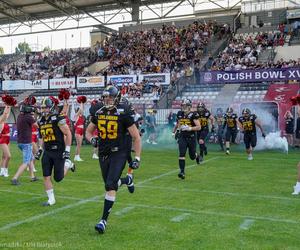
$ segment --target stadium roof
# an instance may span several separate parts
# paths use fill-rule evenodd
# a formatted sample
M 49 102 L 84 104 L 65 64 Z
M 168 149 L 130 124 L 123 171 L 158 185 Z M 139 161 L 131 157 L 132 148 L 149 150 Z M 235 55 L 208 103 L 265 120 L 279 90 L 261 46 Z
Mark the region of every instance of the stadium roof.
M 139 22 L 140 18 L 144 20 L 148 20 L 170 18 L 175 9 L 178 9 L 185 4 L 193 7 L 204 2 L 209 3 L 215 3 L 216 6 L 220 6 L 218 2 L 226 0 L 135 0 L 47 0 L 0 0 L 0 36 L 8 36 L 32 33 L 36 33 L 94 26 L 98 28 L 102 26 L 103 32 L 115 32 L 106 25 L 135 22 Z M 155 18 L 150 18 L 140 17 L 140 11 L 142 7 L 155 14 Z M 122 21 L 115 21 L 118 15 L 128 16 Z M 167 7 L 153 8 L 155 4 L 169 4 Z M 240 0 L 227 1 L 233 4 L 242 2 Z M 29 28 L 25 31 L 19 32 L 20 27 Z M 71 26 L 66 27 L 65 22 L 72 22 Z M 44 27 L 38 30 L 34 28 L 39 25 Z M 92 22 L 87 23 L 87 19 L 92 20 Z M 183 13 L 179 16 L 184 16 L 188 14 Z

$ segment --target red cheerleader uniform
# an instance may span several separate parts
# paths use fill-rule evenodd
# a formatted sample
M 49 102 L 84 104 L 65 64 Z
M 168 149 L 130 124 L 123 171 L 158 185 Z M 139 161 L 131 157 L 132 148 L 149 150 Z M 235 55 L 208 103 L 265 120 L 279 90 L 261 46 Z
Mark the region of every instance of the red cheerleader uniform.
M 38 141 L 38 131 L 37 127 L 33 126 L 32 127 L 32 141 L 33 143 L 37 143 Z
M 82 115 L 80 115 L 77 120 L 75 124 L 75 134 L 77 134 L 81 136 L 83 136 L 84 128 L 84 116 Z
M 7 144 L 7 146 L 10 142 L 10 128 L 8 124 L 4 123 L 4 126 L 0 134 L 0 144 Z

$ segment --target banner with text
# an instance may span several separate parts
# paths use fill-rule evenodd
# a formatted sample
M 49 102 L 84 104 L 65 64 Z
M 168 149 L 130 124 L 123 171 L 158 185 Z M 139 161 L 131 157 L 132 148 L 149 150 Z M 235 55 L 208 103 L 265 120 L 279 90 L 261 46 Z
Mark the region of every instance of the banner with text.
M 274 82 L 279 81 L 300 80 L 300 68 L 283 68 L 279 69 L 275 68 L 270 68 L 268 69 L 245 70 L 233 71 L 218 71 L 200 72 L 201 83 L 209 84 L 210 83 L 233 83 L 254 82 L 267 82 L 271 81 Z
M 77 80 L 77 88 L 84 88 L 99 87 L 103 87 L 105 86 L 104 77 L 102 76 L 97 76 L 93 77 L 78 77 Z
M 154 83 L 158 82 L 163 85 L 167 85 L 170 84 L 170 73 L 160 73 L 156 74 L 143 74 L 139 75 L 139 81 L 147 80 L 150 84 L 151 83 L 156 84 Z
M 68 89 L 71 88 L 75 88 L 75 78 L 59 78 L 57 79 L 50 79 L 49 82 L 49 88 L 52 89 L 59 89 L 64 88 Z
M 48 80 L 36 80 L 32 81 L 26 80 L 6 80 L 2 82 L 2 90 L 35 90 L 44 89 L 48 89 Z
M 137 81 L 137 75 L 109 75 L 111 76 L 107 76 L 107 82 L 118 86 L 122 86 L 123 84 L 127 85 L 131 83 L 136 83 Z

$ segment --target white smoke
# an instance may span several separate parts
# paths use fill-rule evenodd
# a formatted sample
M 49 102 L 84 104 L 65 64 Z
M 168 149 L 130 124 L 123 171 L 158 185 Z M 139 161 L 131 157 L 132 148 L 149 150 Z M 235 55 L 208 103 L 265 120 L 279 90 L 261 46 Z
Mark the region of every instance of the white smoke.
M 274 132 L 267 134 L 265 140 L 264 138 L 260 138 L 258 139 L 258 143 L 255 149 L 257 150 L 274 149 L 278 149 L 283 151 L 286 153 L 288 153 L 288 143 L 286 138 L 280 136 L 280 132 L 278 131 L 279 132 Z

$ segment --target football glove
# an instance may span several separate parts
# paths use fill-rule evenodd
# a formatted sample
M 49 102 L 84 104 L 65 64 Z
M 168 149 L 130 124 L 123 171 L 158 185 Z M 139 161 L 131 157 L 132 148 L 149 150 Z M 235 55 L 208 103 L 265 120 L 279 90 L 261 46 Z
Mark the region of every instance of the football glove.
M 62 158 L 63 156 L 63 159 L 70 159 L 70 152 L 66 151 L 64 151 L 63 154 Z
M 43 149 L 39 149 L 38 151 L 34 156 L 34 157 L 36 160 L 40 160 L 40 158 L 43 152 Z
M 138 169 L 140 165 L 140 161 L 138 159 L 134 159 L 129 166 L 131 169 Z
M 92 146 L 96 148 L 98 145 L 98 139 L 95 137 L 93 137 L 90 142 Z
M 190 126 L 186 125 L 182 125 L 181 127 L 181 131 L 191 131 L 192 129 Z

